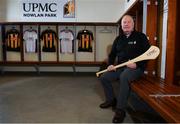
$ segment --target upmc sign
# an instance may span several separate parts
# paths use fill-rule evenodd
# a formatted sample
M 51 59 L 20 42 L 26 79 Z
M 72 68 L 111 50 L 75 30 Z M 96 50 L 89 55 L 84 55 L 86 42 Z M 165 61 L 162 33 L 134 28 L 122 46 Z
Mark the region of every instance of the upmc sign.
M 23 10 L 26 12 L 57 12 L 57 3 L 23 3 Z
M 58 21 L 63 20 L 64 16 L 63 17 L 64 8 L 63 10 L 64 5 L 69 1 L 67 0 L 21 0 L 21 17 L 22 21 L 38 21 L 42 22 L 51 21 Z
M 57 17 L 57 3 L 23 3 L 23 9 L 24 13 L 23 16 L 26 17 Z

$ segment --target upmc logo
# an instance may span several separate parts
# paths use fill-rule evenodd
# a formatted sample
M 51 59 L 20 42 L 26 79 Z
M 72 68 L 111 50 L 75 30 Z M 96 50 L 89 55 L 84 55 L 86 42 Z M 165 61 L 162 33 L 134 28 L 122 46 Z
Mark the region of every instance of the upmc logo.
M 75 15 L 75 11 L 76 10 L 72 11 L 73 6 L 75 9 L 74 5 L 68 4 L 66 3 L 76 3 L 74 2 L 69 2 L 72 1 L 76 1 L 74 0 L 19 0 L 20 2 L 20 6 L 19 13 L 21 20 L 22 21 L 43 22 L 52 22 L 57 21 L 55 22 L 64 21 L 75 21 L 75 16 L 72 16 L 73 14 Z M 66 13 L 66 17 L 65 15 Z
M 24 12 L 56 12 L 57 10 L 57 3 L 23 3 L 23 8 Z
M 40 18 L 42 19 L 43 17 L 47 19 L 47 17 L 52 18 L 57 18 L 58 16 L 58 7 L 57 0 L 45 0 L 47 1 L 43 0 L 22 0 L 22 4 L 21 4 L 22 6 L 23 14 L 22 16 L 26 18 Z

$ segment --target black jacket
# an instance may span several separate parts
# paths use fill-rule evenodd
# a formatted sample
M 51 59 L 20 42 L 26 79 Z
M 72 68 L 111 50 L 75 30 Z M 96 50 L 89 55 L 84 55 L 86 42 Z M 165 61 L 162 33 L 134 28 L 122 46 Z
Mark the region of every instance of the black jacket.
M 113 65 L 115 61 L 115 60 L 117 56 L 117 60 L 118 64 L 122 63 L 137 57 L 138 56 L 144 53 L 150 46 L 150 45 L 147 38 L 145 34 L 141 33 L 142 32 L 133 31 L 129 37 L 127 38 L 124 34 L 119 36 L 115 39 L 113 44 L 112 47 L 110 54 L 109 53 L 108 65 Z M 144 70 L 146 66 L 146 61 L 141 61 L 136 63 L 138 67 Z

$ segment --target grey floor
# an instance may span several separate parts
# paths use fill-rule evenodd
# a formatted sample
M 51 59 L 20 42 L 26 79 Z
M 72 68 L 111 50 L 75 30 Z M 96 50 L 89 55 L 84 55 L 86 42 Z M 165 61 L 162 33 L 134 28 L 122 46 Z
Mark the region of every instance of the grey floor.
M 61 76 L 60 74 L 55 76 L 46 76 L 48 75 L 40 76 L 23 76 L 5 75 L 0 77 L 0 123 L 61 123 L 111 123 L 114 112 L 110 109 L 100 109 L 99 105 L 103 100 L 103 91 L 100 83 L 95 76 L 73 76 L 75 75 Z M 133 121 L 128 114 L 124 122 L 133 123 Z

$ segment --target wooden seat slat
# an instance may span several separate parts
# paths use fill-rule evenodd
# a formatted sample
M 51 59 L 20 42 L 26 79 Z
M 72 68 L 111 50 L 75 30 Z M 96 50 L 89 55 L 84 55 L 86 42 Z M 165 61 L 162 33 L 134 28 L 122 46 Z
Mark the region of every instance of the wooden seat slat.
M 136 80 L 132 82 L 131 87 L 132 90 L 137 94 L 146 102 L 156 111 L 168 122 L 180 122 L 180 87 L 176 86 L 170 86 L 165 83 L 163 79 L 152 77 L 145 76 L 140 79 L 141 80 Z
M 169 106 L 167 103 L 166 104 L 164 98 L 150 98 L 151 100 L 149 101 L 151 101 L 150 105 L 153 106 L 154 109 L 158 112 L 159 112 L 160 115 L 168 122 L 180 122 L 179 114 L 174 108 L 170 107 Z

